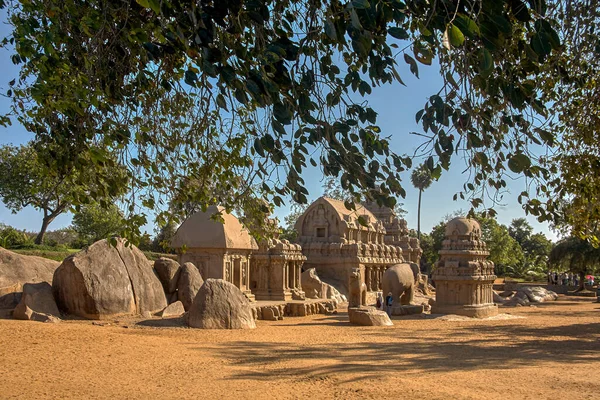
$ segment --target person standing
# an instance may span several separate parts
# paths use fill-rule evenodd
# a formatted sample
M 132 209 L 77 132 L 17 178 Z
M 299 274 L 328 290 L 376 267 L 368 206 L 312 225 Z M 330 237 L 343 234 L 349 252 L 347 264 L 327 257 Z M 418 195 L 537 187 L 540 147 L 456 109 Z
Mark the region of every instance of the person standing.
M 393 304 L 393 297 L 391 292 L 389 292 L 385 299 L 386 310 L 389 317 L 391 317 L 392 308 Z

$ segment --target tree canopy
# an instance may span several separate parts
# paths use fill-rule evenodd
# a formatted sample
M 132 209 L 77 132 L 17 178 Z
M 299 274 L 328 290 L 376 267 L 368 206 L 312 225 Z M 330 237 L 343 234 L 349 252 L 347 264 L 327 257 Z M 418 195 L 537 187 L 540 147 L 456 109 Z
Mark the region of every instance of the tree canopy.
M 573 185 L 565 188 L 556 181 L 561 166 L 574 166 L 579 142 L 596 148 L 595 130 L 583 125 L 567 131 L 568 120 L 576 110 L 568 96 L 582 102 L 592 97 L 597 84 L 582 80 L 595 67 L 597 11 L 593 1 L 497 0 L 466 1 L 388 0 L 225 0 L 188 3 L 169 0 L 139 0 L 132 2 L 101 0 L 0 1 L 8 10 L 13 31 L 3 44 L 14 46 L 13 62 L 21 67 L 19 77 L 9 83 L 14 115 L 45 146 L 60 148 L 45 160 L 52 172 L 75 168 L 92 169 L 112 151 L 117 151 L 132 173 L 133 200 L 149 208 L 165 206 L 173 191 L 188 191 L 188 186 L 175 184 L 182 179 L 208 176 L 221 186 L 240 176 L 243 189 L 278 206 L 288 197 L 305 204 L 308 195 L 302 175 L 309 163 L 340 182 L 342 188 L 357 196 L 365 195 L 391 208 L 405 195 L 401 173 L 412 166 L 412 158 L 390 148 L 389 134 L 377 126 L 378 113 L 366 100 L 374 87 L 394 81 L 402 82 L 403 66 L 415 75 L 438 59 L 445 85 L 415 115 L 426 139 L 420 153 L 435 179 L 448 167 L 453 156 L 463 155 L 472 173 L 460 197 L 470 196 L 472 206 L 480 207 L 488 190 L 497 194 L 506 188 L 506 174 L 524 175 L 535 186 L 520 197 L 527 212 L 535 213 L 544 221 L 560 214 L 553 194 L 576 199 L 573 205 L 586 214 L 571 222 L 578 233 L 590 233 L 585 220 L 597 212 L 594 195 L 574 184 L 581 183 L 579 167 L 566 168 Z M 246 200 L 227 191 L 218 195 L 202 192 L 199 199 L 203 206 L 217 202 L 230 210 Z M 97 174 L 107 188 L 123 183 L 108 174 Z M 596 107 L 581 111 L 594 122 Z M 560 139 L 564 156 L 552 157 Z M 89 155 L 96 143 L 103 143 L 102 150 Z M 583 33 L 585 38 L 574 40 L 574 33 Z M 589 163 L 597 162 L 593 151 Z
M 580 274 L 580 288 L 584 289 L 584 278 L 586 274 L 590 274 L 598 271 L 600 267 L 600 249 L 593 247 L 588 241 L 575 237 L 569 237 L 560 241 L 552 250 L 550 254 L 549 261 L 550 265 L 554 268 L 574 272 Z
M 122 212 L 115 204 L 111 204 L 107 207 L 102 207 L 97 203 L 81 206 L 80 210 L 76 211 L 73 216 L 73 227 L 81 239 L 90 244 L 102 239 L 105 239 L 114 236 L 119 236 L 124 229 L 123 216 Z
M 50 174 L 44 160 L 31 144 L 17 147 L 13 146 L 0 146 L 0 197 L 9 209 L 16 213 L 29 205 L 44 213 L 40 230 L 35 240 L 35 244 L 41 244 L 49 224 L 59 215 L 69 210 L 73 204 L 83 202 L 90 198 L 94 198 L 99 202 L 107 202 L 124 193 L 127 180 L 126 172 L 114 159 L 108 158 L 92 170 L 84 170 L 75 168 L 58 175 Z M 109 174 L 121 180 L 121 184 L 117 186 L 107 187 L 102 186 L 102 180 L 97 179 L 97 174 Z

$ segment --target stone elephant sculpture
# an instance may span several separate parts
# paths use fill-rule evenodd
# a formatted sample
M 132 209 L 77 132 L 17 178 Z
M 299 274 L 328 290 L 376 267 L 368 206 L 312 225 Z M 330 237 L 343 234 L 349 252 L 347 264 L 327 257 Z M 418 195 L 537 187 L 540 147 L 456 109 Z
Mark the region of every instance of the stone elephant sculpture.
M 418 266 L 413 263 L 400 263 L 392 266 L 385 271 L 382 277 L 382 289 L 384 298 L 391 292 L 393 297 L 393 304 L 410 305 L 413 300 L 416 283 L 416 279 L 418 272 Z
M 365 284 L 362 279 L 361 272 L 359 268 L 354 268 L 351 272 L 349 279 L 349 295 L 348 297 L 349 307 L 359 307 L 362 305 L 366 305 L 366 299 L 367 289 Z

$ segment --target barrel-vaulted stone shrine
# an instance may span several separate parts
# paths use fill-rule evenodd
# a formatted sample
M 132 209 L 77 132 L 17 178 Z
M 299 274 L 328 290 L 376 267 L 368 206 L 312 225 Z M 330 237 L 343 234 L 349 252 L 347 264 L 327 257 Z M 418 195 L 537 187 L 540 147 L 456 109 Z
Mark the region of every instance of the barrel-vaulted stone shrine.
M 386 231 L 384 238 L 385 244 L 402 247 L 402 255 L 405 262 L 419 264 L 422 252 L 418 238 L 409 237 L 409 232 L 407 222 L 405 219 L 399 217 L 393 209 L 384 206 L 380 206 L 375 202 L 366 202 L 365 206 L 374 216 L 382 222 Z
M 211 206 L 204 212 L 197 212 L 185 221 L 176 232 L 171 242 L 172 247 L 180 250 L 179 263 L 191 262 L 198 268 L 203 279 L 213 278 L 222 279 L 233 284 L 241 290 L 249 299 L 253 300 L 255 296 L 251 293 L 250 284 L 250 261 L 252 252 L 258 249 L 256 242 L 236 217 L 226 212 L 223 207 Z M 223 221 L 218 221 L 212 217 L 219 213 Z
M 384 272 L 389 266 L 403 262 L 402 249 L 398 246 L 385 244 L 386 231 L 382 222 L 370 211 L 362 205 L 357 205 L 357 210 L 348 210 L 343 202 L 325 197 L 321 197 L 312 203 L 298 220 L 295 226 L 302 251 L 307 258 L 304 269 L 315 268 L 320 278 L 336 287 L 345 294 L 349 294 L 349 283 L 352 276 L 356 273 L 356 269 L 360 270 L 360 281 L 366 284 L 367 292 L 376 292 L 381 290 L 381 278 Z M 363 225 L 358 221 L 362 218 Z
M 305 298 L 301 285 L 301 281 L 302 267 L 306 258 L 302 253 L 301 245 L 291 243 L 286 240 L 282 240 L 275 238 L 262 240 L 259 244 L 259 249 L 253 254 L 251 262 L 251 289 L 255 296 L 256 300 L 301 300 Z
M 439 253 L 440 257 L 433 275 L 436 286 L 436 301 L 431 313 L 442 314 L 455 314 L 481 318 L 497 315 L 498 309 L 493 300 L 493 283 L 495 279 L 493 262 L 486 260 L 489 253 L 486 248 L 486 244 L 481 239 L 481 229 L 479 223 L 472 219 L 458 217 L 447 223 L 445 234 L 446 238 Z

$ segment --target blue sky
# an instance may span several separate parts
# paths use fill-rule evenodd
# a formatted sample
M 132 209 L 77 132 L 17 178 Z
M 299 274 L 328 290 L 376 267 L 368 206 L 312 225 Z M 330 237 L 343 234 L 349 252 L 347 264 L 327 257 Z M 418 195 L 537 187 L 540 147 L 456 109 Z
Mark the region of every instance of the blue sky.
M 415 131 L 420 132 L 419 126 L 415 122 L 415 113 L 422 108 L 429 96 L 435 93 L 441 88 L 442 80 L 435 66 L 430 67 L 420 66 L 420 80 L 410 73 L 407 65 L 399 58 L 399 71 L 406 86 L 396 83 L 374 89 L 368 99 L 371 107 L 379 113 L 378 122 L 384 136 L 391 136 L 392 150 L 399 154 L 412 154 L 418 145 L 422 143 L 422 139 L 409 133 Z M 435 182 L 423 193 L 421 224 L 422 231 L 427 232 L 448 214 L 460 209 L 467 211 L 470 204 L 466 201 L 452 201 L 453 195 L 461 190 L 468 177 L 464 164 L 460 158 L 456 157 L 449 171 L 444 171 L 439 181 Z M 549 229 L 548 225 L 538 223 L 534 217 L 526 216 L 516 199 L 518 194 L 526 188 L 523 178 L 508 182 L 509 193 L 505 194 L 502 205 L 496 206 L 499 222 L 507 225 L 515 218 L 526 217 L 536 232 L 543 232 L 552 240 L 557 240 L 556 234 Z M 41 213 L 29 207 L 14 215 L 0 202 L 0 222 L 22 229 L 37 231 L 41 224 Z M 410 171 L 402 178 L 407 194 L 406 199 L 400 199 L 408 213 L 406 217 L 409 227 L 417 229 L 417 215 L 418 191 L 410 184 Z M 27 142 L 34 137 L 15 121 L 12 127 L 0 128 L 0 145 L 7 144 L 19 145 Z M 0 50 L 0 93 L 5 93 L 9 81 L 17 76 L 17 68 L 12 64 L 9 51 Z M 319 168 L 309 168 L 303 175 L 312 200 L 322 195 L 322 177 Z M 50 226 L 50 230 L 68 226 L 71 220 L 71 214 L 65 214 L 58 217 Z M 5 14 L 1 13 L 0 37 L 4 37 L 8 31 Z M 8 112 L 9 103 L 5 97 L 0 96 L 0 113 Z M 276 210 L 275 215 L 282 221 L 288 210 L 287 206 Z M 155 228 L 150 223 L 145 229 L 151 234 Z M 492 206 L 487 200 L 485 206 Z

